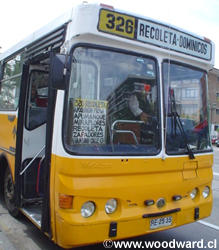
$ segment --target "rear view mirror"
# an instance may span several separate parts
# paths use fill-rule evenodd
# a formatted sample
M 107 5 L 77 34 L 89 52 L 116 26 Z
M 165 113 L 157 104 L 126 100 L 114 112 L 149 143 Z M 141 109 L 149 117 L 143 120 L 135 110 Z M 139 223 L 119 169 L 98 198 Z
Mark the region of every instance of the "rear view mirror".
M 50 75 L 51 83 L 53 87 L 53 88 L 58 89 L 64 90 L 65 88 L 65 77 L 64 72 L 66 61 L 66 55 L 58 54 L 52 54 L 51 58 Z

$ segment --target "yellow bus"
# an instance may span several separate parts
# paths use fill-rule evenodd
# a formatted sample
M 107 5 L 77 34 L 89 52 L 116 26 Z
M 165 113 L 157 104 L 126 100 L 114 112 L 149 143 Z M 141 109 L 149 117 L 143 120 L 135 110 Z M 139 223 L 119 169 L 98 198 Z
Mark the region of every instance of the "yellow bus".
M 212 207 L 212 168 L 213 156 L 209 133 L 207 90 L 208 72 L 214 65 L 214 43 L 207 39 L 173 26 L 102 4 L 90 4 L 84 3 L 74 7 L 67 13 L 25 39 L 0 56 L 1 77 L 0 82 L 0 183 L 4 196 L 6 205 L 11 215 L 15 217 L 22 213 L 55 243 L 64 248 L 96 243 L 109 239 L 117 240 L 155 232 L 194 222 L 210 215 Z

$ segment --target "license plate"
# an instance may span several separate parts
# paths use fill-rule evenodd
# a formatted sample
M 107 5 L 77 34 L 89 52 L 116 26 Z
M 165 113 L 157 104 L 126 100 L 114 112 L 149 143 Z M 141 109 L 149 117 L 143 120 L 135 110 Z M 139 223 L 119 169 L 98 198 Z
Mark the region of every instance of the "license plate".
M 162 217 L 154 219 L 151 219 L 150 222 L 150 229 L 156 229 L 162 227 L 166 227 L 172 225 L 172 220 L 173 222 L 172 216 L 167 216 L 169 217 Z

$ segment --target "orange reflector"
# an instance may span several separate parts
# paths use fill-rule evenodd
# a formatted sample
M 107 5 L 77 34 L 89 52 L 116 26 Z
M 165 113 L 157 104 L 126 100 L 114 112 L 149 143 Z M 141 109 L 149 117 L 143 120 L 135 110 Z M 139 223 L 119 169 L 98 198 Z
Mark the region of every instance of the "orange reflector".
M 204 37 L 204 40 L 209 43 L 211 43 L 211 40 L 208 38 Z
M 100 3 L 100 5 L 101 7 L 110 9 L 114 10 L 114 7 L 113 6 L 102 3 Z
M 59 207 L 63 209 L 70 209 L 72 208 L 73 200 L 73 196 L 63 194 L 59 194 Z

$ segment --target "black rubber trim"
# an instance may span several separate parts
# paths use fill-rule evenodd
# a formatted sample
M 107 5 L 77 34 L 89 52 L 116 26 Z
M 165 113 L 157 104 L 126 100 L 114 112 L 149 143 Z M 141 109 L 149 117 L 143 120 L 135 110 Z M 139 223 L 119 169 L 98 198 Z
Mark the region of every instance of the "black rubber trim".
M 179 208 L 175 208 L 177 209 L 174 209 L 162 212 L 149 214 L 145 214 L 141 217 L 143 218 L 147 218 L 154 217 L 162 216 L 177 212 L 181 211 L 181 209 Z

